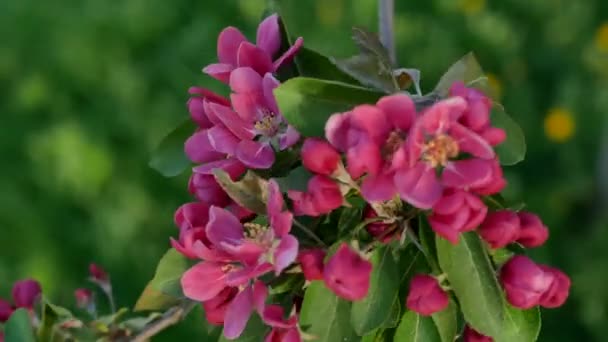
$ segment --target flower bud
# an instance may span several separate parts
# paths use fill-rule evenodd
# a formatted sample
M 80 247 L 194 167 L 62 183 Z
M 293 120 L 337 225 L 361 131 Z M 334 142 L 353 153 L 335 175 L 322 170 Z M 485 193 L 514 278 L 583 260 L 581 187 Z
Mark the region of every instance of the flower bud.
M 316 175 L 309 180 L 307 187 L 307 192 L 294 191 L 292 190 L 288 191 L 288 197 L 293 201 L 294 215 L 320 216 L 340 207 L 344 200 L 339 187 L 333 180 L 326 176 L 320 175 Z
M 554 275 L 549 272 L 545 272 L 542 267 L 536 264 L 526 256 L 518 255 L 510 259 L 502 268 L 500 272 L 500 280 L 505 291 L 508 302 L 515 307 L 523 309 L 528 309 L 538 305 L 541 298 L 550 288 L 554 280 Z
M 422 275 L 421 274 L 414 276 L 410 283 L 410 287 L 406 302 L 407 308 L 424 316 L 428 316 L 436 312 L 444 310 L 449 304 L 449 298 L 445 291 L 440 286 L 437 279 L 429 275 Z
M 528 248 L 538 247 L 544 243 L 548 238 L 549 233 L 547 228 L 542 222 L 538 216 L 534 214 L 526 212 L 519 212 L 518 216 L 520 220 L 520 227 L 521 227 L 517 242 Z
M 75 290 L 74 295 L 76 300 L 77 306 L 77 307 L 82 308 L 86 308 L 92 303 L 93 299 L 93 293 L 91 290 L 83 288 L 79 288 Z
M 540 266 L 545 272 L 553 274 L 553 281 L 550 286 L 548 290 L 543 293 L 540 299 L 540 305 L 547 308 L 555 308 L 563 305 L 568 297 L 570 288 L 571 282 L 568 276 L 561 271 L 555 268 L 543 265 Z
M 11 304 L 8 302 L 1 299 L 0 300 L 0 323 L 6 322 L 9 318 L 13 312 L 13 308 Z
M 40 284 L 36 281 L 31 279 L 27 279 L 16 282 L 13 287 L 12 292 L 13 299 L 15 307 L 32 309 L 36 301 L 39 297 L 41 293 L 41 288 Z
M 494 249 L 501 248 L 513 242 L 518 238 L 520 231 L 520 221 L 518 215 L 514 212 L 506 210 L 502 210 L 488 214 L 486 218 L 479 229 L 480 236 Z
M 493 342 L 493 340 L 491 337 L 483 335 L 476 331 L 468 325 L 466 325 L 463 334 L 463 342 Z
M 91 279 L 97 282 L 102 283 L 106 283 L 109 281 L 109 277 L 105 270 L 96 264 L 92 262 L 89 266 L 89 272 Z
M 302 162 L 305 168 L 315 173 L 325 175 L 331 175 L 336 169 L 340 160 L 340 156 L 336 150 L 327 142 L 318 138 L 307 138 L 304 143 L 301 150 L 301 154 Z
M 365 227 L 368 233 L 383 243 L 388 243 L 394 239 L 396 235 L 397 229 L 396 223 L 391 223 L 389 224 L 381 222 L 372 222 Z M 378 217 L 378 215 L 374 209 L 370 206 L 367 206 L 364 211 L 364 218 L 367 219 Z
M 368 261 L 362 258 L 357 252 L 352 250 L 346 243 L 342 243 L 337 252 L 333 255 L 325 266 L 323 273 L 325 284 L 337 295 L 345 299 L 353 301 L 362 299 L 367 295 L 370 284 L 370 277 L 372 269 L 372 264 Z
M 323 271 L 324 267 L 323 263 L 326 253 L 322 249 L 313 249 L 305 250 L 300 252 L 298 257 L 298 261 L 300 264 L 306 280 L 310 281 L 323 279 Z
M 432 229 L 439 235 L 454 244 L 458 243 L 459 234 L 476 228 L 484 219 L 487 212 L 487 208 L 481 200 L 476 196 L 463 190 L 446 190 L 441 198 L 433 207 L 433 212 L 428 219 Z

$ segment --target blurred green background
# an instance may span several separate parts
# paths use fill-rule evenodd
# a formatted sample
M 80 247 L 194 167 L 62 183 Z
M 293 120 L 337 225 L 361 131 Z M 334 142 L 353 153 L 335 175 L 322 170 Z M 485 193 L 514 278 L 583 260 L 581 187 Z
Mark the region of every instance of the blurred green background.
M 200 72 L 202 67 L 215 60 L 216 35 L 227 25 L 239 26 L 251 39 L 265 6 L 264 0 L 126 0 L 61 0 L 55 1 L 1 0 L 0 11 L 0 297 L 7 297 L 12 281 L 30 276 L 42 281 L 45 293 L 58 303 L 71 305 L 73 289 L 86 284 L 87 264 L 93 260 L 111 272 L 119 305 L 131 306 L 153 273 L 156 262 L 168 247 L 168 237 L 176 232 L 171 220 L 175 209 L 189 198 L 186 189 L 188 175 L 166 180 L 147 166 L 149 152 L 186 114 L 187 87 L 200 84 L 226 93 L 226 89 Z M 423 89 L 430 90 L 446 67 L 472 49 L 490 76 L 492 89 L 526 133 L 529 148 L 526 161 L 505 171 L 509 181 L 507 197 L 526 201 L 529 210 L 538 211 L 553 233 L 545 247 L 531 252 L 539 260 L 562 268 L 573 277 L 572 295 L 566 306 L 556 310 L 545 310 L 541 341 L 604 341 L 608 319 L 608 104 L 608 0 L 518 0 L 413 0 L 397 1 L 396 32 L 400 66 L 421 68 Z M 351 25 L 376 28 L 376 0 L 279 0 L 292 33 L 303 36 L 307 46 L 333 56 L 345 57 L 356 51 L 349 38 Z M 205 332 L 199 315 L 159 336 L 158 340 L 204 340 Z

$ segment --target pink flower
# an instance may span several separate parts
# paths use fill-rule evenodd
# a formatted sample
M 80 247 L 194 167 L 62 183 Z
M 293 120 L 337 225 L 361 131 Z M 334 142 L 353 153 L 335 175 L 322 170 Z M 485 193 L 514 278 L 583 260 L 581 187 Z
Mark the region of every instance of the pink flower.
M 542 267 L 536 264 L 526 256 L 517 255 L 510 259 L 502 268 L 500 272 L 500 279 L 506 293 L 506 297 L 510 304 L 517 308 L 528 309 L 538 305 L 544 294 L 549 291 L 554 281 L 554 276 L 552 272 L 545 272 Z
M 571 284 L 569 277 L 561 271 L 555 268 L 543 265 L 540 265 L 544 272 L 549 273 L 553 275 L 553 280 L 549 288 L 542 295 L 539 302 L 540 305 L 547 308 L 556 308 L 564 304 L 569 295 L 569 291 Z
M 109 277 L 107 273 L 103 268 L 98 265 L 92 262 L 89 266 L 89 272 L 91 279 L 101 283 L 104 283 L 109 281 Z
M 304 40 L 300 37 L 296 40 L 293 46 L 273 62 L 273 58 L 279 51 L 281 43 L 281 38 L 278 15 L 274 14 L 266 18 L 258 27 L 256 45 L 250 43 L 240 31 L 233 27 L 229 27 L 223 30 L 218 37 L 217 50 L 219 63 L 210 65 L 204 68 L 203 71 L 213 77 L 227 84 L 231 72 L 238 67 L 250 67 L 260 74 L 263 75 L 267 73 L 276 71 L 279 67 L 291 61 L 302 45 Z
M 305 140 L 301 150 L 302 163 L 306 169 L 315 173 L 330 176 L 337 168 L 340 161 L 340 156 L 336 150 L 327 142 L 318 138 L 309 138 Z
M 205 227 L 208 221 L 209 206 L 207 204 L 200 202 L 195 202 L 182 205 L 176 212 L 174 217 L 174 221 L 179 230 L 179 239 L 177 240 L 171 238 L 171 243 L 172 247 L 185 256 L 193 259 L 197 257 L 194 246 L 197 241 L 207 241 L 205 231 Z
M 323 272 L 324 266 L 323 262 L 326 254 L 324 250 L 317 248 L 313 249 L 305 250 L 299 253 L 298 260 L 301 266 L 305 279 L 309 281 L 319 280 L 323 280 Z
M 4 323 L 5 322 L 9 319 L 12 314 L 14 310 L 11 304 L 11 303 L 8 302 L 1 299 L 0 300 L 0 323 Z
M 234 203 L 216 181 L 213 172 L 217 169 L 221 169 L 227 172 L 232 180 L 237 180 L 246 170 L 245 166 L 235 158 L 229 158 L 203 164 L 193 168 L 193 174 L 190 179 L 189 184 L 189 190 L 199 201 L 204 202 L 210 205 L 225 207 Z
M 344 200 L 339 187 L 334 181 L 326 176 L 320 175 L 315 175 L 308 181 L 307 188 L 307 192 L 288 190 L 288 196 L 293 202 L 294 214 L 298 216 L 304 215 L 311 216 L 319 216 L 330 212 L 342 206 Z
M 372 264 L 368 261 L 364 259 L 355 251 L 348 247 L 347 243 L 342 243 L 335 254 L 329 260 L 325 266 L 323 273 L 325 284 L 337 295 L 351 301 L 363 299 L 367 295 L 370 284 L 370 276 L 372 269 Z
M 428 316 L 436 312 L 444 310 L 449 304 L 449 297 L 441 287 L 436 279 L 429 275 L 417 275 L 410 281 L 410 287 L 406 302 L 407 308 L 420 314 L 426 316 Z
M 358 106 L 349 112 L 332 115 L 326 124 L 325 131 L 328 141 L 338 150 L 346 153 L 347 161 L 347 169 L 351 177 L 357 179 L 363 175 L 367 174 L 362 183 L 363 196 L 369 201 L 382 201 L 391 199 L 396 193 L 393 177 L 396 168 L 400 167 L 406 162 L 405 153 L 403 146 L 415 117 L 415 110 L 413 102 L 408 96 L 400 94 L 382 97 L 375 106 L 367 105 Z
M 395 175 L 395 184 L 402 199 L 418 208 L 425 209 L 430 209 L 441 197 L 444 187 L 463 189 L 486 186 L 492 180 L 493 172 L 493 162 L 495 154 L 490 144 L 476 133 L 458 122 L 467 108 L 467 102 L 458 96 L 437 103 L 425 111 L 417 120 L 408 137 L 407 149 L 408 167 L 400 168 Z M 463 152 L 469 154 L 471 158 L 457 159 Z
M 226 311 L 229 305 L 239 291 L 237 287 L 225 287 L 220 293 L 211 299 L 202 303 L 205 313 L 206 318 L 209 323 L 213 325 L 223 325 Z
M 229 339 L 234 339 L 241 335 L 254 309 L 259 311 L 263 304 L 267 296 L 267 290 L 265 286 L 262 282 L 258 281 L 251 286 L 249 286 L 239 292 L 227 307 L 224 318 L 224 336 Z
M 397 230 L 398 228 L 396 223 L 372 222 L 366 226 L 366 229 L 370 235 L 384 243 L 388 243 L 397 237 Z M 372 207 L 368 205 L 364 211 L 364 218 L 367 219 L 378 217 L 378 215 Z
M 193 95 L 188 101 L 187 106 L 192 120 L 202 129 L 210 128 L 214 125 L 210 120 L 205 109 L 205 102 L 211 102 L 226 106 L 230 106 L 229 100 L 205 88 L 191 87 L 188 92 Z
M 493 249 L 502 248 L 515 241 L 520 234 L 520 220 L 517 213 L 507 210 L 501 210 L 488 214 L 479 229 L 479 234 Z
M 534 214 L 526 212 L 519 212 L 518 216 L 520 220 L 520 225 L 521 229 L 517 238 L 517 242 L 528 248 L 537 247 L 545 243 L 549 236 L 549 232 L 546 226 L 542 222 L 538 216 Z
M 91 290 L 83 288 L 79 288 L 75 290 L 74 294 L 78 308 L 86 308 L 92 303 L 93 297 L 93 293 Z
M 14 305 L 19 308 L 24 308 L 33 309 L 34 305 L 36 301 L 40 297 L 41 293 L 41 288 L 40 284 L 36 281 L 32 279 L 25 279 L 15 283 L 12 290 L 12 294 Z
M 269 180 L 268 189 L 267 214 L 270 226 L 274 232 L 278 242 L 273 253 L 273 263 L 276 274 L 280 274 L 283 270 L 294 262 L 297 257 L 299 244 L 297 239 L 293 236 L 288 234 L 291 229 L 294 214 L 284 209 L 284 203 L 283 196 L 275 180 Z
M 491 163 L 491 173 L 490 180 L 486 184 L 482 184 L 470 187 L 469 191 L 473 192 L 479 195 L 486 196 L 495 194 L 499 193 L 506 187 L 507 183 L 506 179 L 504 177 L 502 168 L 497 158 L 495 158 Z
M 466 342 L 493 342 L 493 338 L 483 335 L 476 331 L 468 325 L 465 325 L 464 331 L 463 334 L 463 341 Z
M 285 318 L 283 306 L 275 305 L 266 305 L 260 313 L 264 322 L 273 329 L 271 331 L 265 338 L 265 342 L 302 342 L 297 323 L 298 323 L 297 316 L 294 311 L 288 318 Z
M 458 243 L 458 238 L 460 233 L 475 229 L 484 219 L 487 212 L 487 208 L 483 202 L 476 196 L 468 192 L 461 190 L 448 189 L 444 193 L 440 200 L 435 203 L 432 214 L 428 218 L 432 229 L 439 235 L 454 244 Z

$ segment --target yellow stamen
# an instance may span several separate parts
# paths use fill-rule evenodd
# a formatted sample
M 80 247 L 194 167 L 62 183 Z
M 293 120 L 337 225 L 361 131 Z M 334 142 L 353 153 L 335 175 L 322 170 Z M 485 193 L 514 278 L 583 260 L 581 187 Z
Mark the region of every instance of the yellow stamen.
M 422 159 L 428 162 L 433 167 L 442 166 L 446 166 L 449 159 L 457 157 L 459 153 L 459 147 L 457 142 L 449 135 L 441 134 L 435 137 L 431 140 L 423 147 L 423 155 Z

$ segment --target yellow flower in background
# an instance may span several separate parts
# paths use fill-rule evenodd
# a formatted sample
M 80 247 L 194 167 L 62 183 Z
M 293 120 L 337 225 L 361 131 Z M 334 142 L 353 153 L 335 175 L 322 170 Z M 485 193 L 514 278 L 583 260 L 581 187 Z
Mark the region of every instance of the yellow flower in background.
M 490 73 L 486 73 L 489 89 L 493 98 L 498 99 L 502 98 L 502 84 L 501 82 L 496 75 Z
M 567 141 L 574 135 L 575 125 L 573 115 L 568 109 L 556 107 L 549 110 L 549 111 L 544 121 L 545 134 L 549 140 L 559 143 Z
M 604 22 L 598 29 L 596 33 L 595 42 L 597 49 L 603 52 L 608 52 L 608 22 Z
M 319 20 L 323 26 L 335 26 L 341 21 L 344 7 L 342 0 L 326 1 L 328 0 L 318 0 L 316 3 L 316 10 Z
M 459 2 L 459 6 L 462 12 L 467 15 L 472 15 L 477 14 L 484 10 L 486 6 L 486 1 L 484 0 L 460 0 Z

